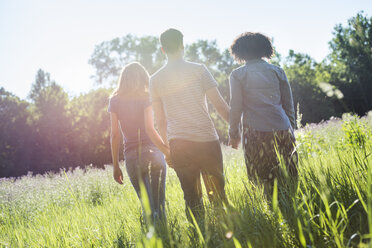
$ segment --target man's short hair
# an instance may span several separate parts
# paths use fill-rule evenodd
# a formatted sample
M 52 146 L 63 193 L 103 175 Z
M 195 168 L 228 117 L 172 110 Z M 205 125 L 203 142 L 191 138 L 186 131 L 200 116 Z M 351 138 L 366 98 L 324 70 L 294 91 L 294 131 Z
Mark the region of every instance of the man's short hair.
M 183 35 L 179 30 L 171 28 L 163 32 L 160 36 L 160 42 L 162 47 L 166 53 L 173 53 L 175 52 L 183 46 Z

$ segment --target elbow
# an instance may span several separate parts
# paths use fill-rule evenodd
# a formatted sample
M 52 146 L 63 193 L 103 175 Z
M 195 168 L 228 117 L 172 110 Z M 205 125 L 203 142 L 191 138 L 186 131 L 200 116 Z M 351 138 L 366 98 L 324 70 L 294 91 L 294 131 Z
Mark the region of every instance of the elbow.
M 152 133 L 154 129 L 155 128 L 151 125 L 146 124 L 145 127 L 145 131 L 148 136 L 151 136 Z
M 165 118 L 161 118 L 157 119 L 157 124 L 159 128 L 163 128 L 167 126 L 167 122 Z
M 145 125 L 145 131 L 148 136 L 150 132 L 150 127 L 147 125 Z
M 224 116 L 229 116 L 230 112 L 230 107 L 226 104 L 222 104 L 222 103 L 218 105 L 216 105 L 215 109 L 216 107 L 217 112 Z
M 223 105 L 224 104 L 216 104 L 214 105 L 216 110 L 217 110 L 218 113 L 223 113 L 225 110 L 226 112 L 226 110 Z
M 110 137 L 111 141 L 116 140 L 120 139 L 119 138 L 119 133 L 117 132 L 111 132 Z
M 241 108 L 235 109 L 237 108 L 231 108 L 229 112 L 229 118 L 230 122 L 238 123 L 240 120 L 241 119 L 242 113 L 243 112 Z

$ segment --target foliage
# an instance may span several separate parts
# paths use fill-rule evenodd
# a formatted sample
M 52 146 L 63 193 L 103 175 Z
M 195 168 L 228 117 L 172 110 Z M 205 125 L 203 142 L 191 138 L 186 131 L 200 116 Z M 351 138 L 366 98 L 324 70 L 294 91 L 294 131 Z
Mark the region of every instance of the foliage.
M 0 141 L 0 176 L 11 176 L 17 174 L 17 170 L 22 174 L 25 174 L 31 168 L 26 164 L 18 169 L 21 163 L 30 159 L 30 151 L 24 147 L 32 146 L 31 145 L 29 137 L 32 135 L 32 131 L 27 122 L 30 116 L 30 114 L 28 110 L 29 104 L 8 92 L 3 88 L 0 88 L 0 132 L 1 136 Z
M 72 125 L 67 107 L 68 101 L 69 101 L 68 96 L 61 86 L 57 85 L 54 81 L 50 80 L 50 75 L 39 69 L 36 76 L 35 82 L 32 86 L 30 95 L 33 105 L 33 114 L 30 118 L 30 124 L 32 128 L 32 139 L 33 143 L 31 160 L 29 162 L 31 167 L 31 171 L 38 173 L 45 172 L 45 167 L 49 170 L 57 170 L 63 166 L 70 166 L 74 161 L 69 148 L 69 143 L 73 134 L 71 133 Z
M 1 119 L 0 128 L 0 176 L 16 176 L 23 175 L 30 171 L 41 173 L 51 170 L 56 171 L 62 167 L 74 167 L 85 164 L 93 164 L 98 167 L 110 162 L 109 131 L 109 116 L 106 110 L 110 88 L 106 89 L 101 88 L 75 97 L 69 97 L 62 87 L 52 80 L 49 73 L 39 70 L 27 100 L 22 100 L 1 88 L 0 115 Z M 337 25 L 334 30 L 334 37 L 330 43 L 331 53 L 325 60 L 318 63 L 308 55 L 290 51 L 288 56 L 282 60 L 277 51 L 271 62 L 284 68 L 291 84 L 297 113 L 302 118 L 297 122 L 302 126 L 311 123 L 317 123 L 328 119 L 332 116 L 341 117 L 344 112 L 352 112 L 362 116 L 372 108 L 369 97 L 372 93 L 372 77 L 371 38 L 372 20 L 361 12 L 349 20 L 347 25 Z M 153 36 L 138 37 L 130 35 L 97 44 L 89 62 L 95 69 L 94 78 L 99 85 L 112 87 L 124 65 L 135 60 L 140 61 L 152 74 L 165 63 L 165 58 L 160 49 L 160 45 L 157 38 Z M 225 100 L 229 102 L 229 91 L 228 78 L 231 71 L 239 65 L 234 62 L 227 49 L 221 50 L 215 41 L 199 40 L 185 46 L 185 57 L 189 60 L 205 64 L 216 79 L 220 91 Z M 222 143 L 227 143 L 227 123 L 221 119 L 211 105 L 209 110 Z M 324 151 L 323 147 L 316 147 L 320 142 L 320 137 L 315 145 L 307 142 L 309 153 Z M 312 140 L 312 132 L 303 135 L 305 140 Z
M 284 69 L 291 84 L 295 106 L 299 107 L 299 110 L 303 116 L 302 120 L 302 124 L 314 122 L 316 123 L 336 115 L 333 105 L 332 99 L 327 97 L 318 84 L 326 80 L 326 75 L 324 75 L 322 65 L 317 63 L 309 56 L 305 54 L 296 53 L 292 50 L 290 50 L 289 55 L 286 59 L 284 66 Z
M 126 173 L 124 175 L 124 185 L 117 184 L 112 177 L 112 166 L 101 169 L 89 167 L 34 176 L 28 175 L 18 179 L 1 179 L 0 184 L 0 245 L 7 247 L 321 247 L 367 247 L 371 244 L 372 216 L 372 162 L 370 156 L 365 156 L 372 152 L 372 139 L 365 139 L 365 151 L 355 142 L 342 148 L 336 145 L 348 136 L 348 130 L 357 130 L 360 126 L 372 129 L 372 115 L 363 118 L 344 116 L 344 120 L 335 119 L 316 125 L 310 125 L 295 132 L 298 139 L 300 134 L 309 132 L 313 134 L 302 138 L 298 145 L 300 153 L 298 186 L 293 191 L 277 186 L 272 197 L 267 197 L 260 185 L 256 185 L 247 179 L 242 150 L 236 151 L 226 147 L 223 149 L 226 180 L 226 191 L 230 204 L 222 209 L 214 208 L 208 203 L 206 192 L 204 192 L 207 214 L 204 224 L 198 226 L 187 221 L 184 210 L 183 194 L 175 172 L 169 168 L 167 179 L 166 203 L 167 219 L 166 225 L 155 226 L 150 223 L 144 224 L 142 217 L 141 205 Z M 320 152 L 305 156 L 306 146 L 302 145 L 307 142 L 321 148 Z M 339 128 L 346 125 L 347 129 Z
M 26 174 L 30 171 L 34 173 L 43 173 L 49 171 L 57 171 L 61 168 L 75 167 L 79 165 L 94 164 L 98 167 L 110 162 L 109 124 L 110 120 L 106 110 L 110 89 L 98 89 L 86 94 L 70 99 L 63 88 L 50 79 L 50 75 L 39 69 L 29 96 L 30 102 L 22 100 L 1 88 L 0 93 L 0 115 L 1 119 L 0 126 L 1 133 L 0 146 L 0 177 L 19 176 Z
M 73 133 L 75 134 L 71 139 L 70 144 L 74 144 L 74 150 L 79 151 L 77 155 L 76 164 L 78 165 L 94 163 L 96 165 L 102 166 L 111 160 L 109 133 L 110 119 L 107 109 L 108 100 L 111 90 L 102 88 L 90 92 L 72 99 L 69 104 L 73 125 Z
M 330 43 L 331 53 L 328 59 L 329 68 L 331 77 L 330 82 L 339 88 L 344 93 L 344 99 L 343 112 L 354 112 L 362 116 L 372 108 L 372 101 L 370 97 L 372 93 L 372 75 L 371 71 L 372 65 L 372 17 L 368 17 L 361 12 L 354 17 L 348 20 L 348 23 L 345 27 L 340 24 L 336 26 L 333 33 L 334 37 Z
M 167 223 L 163 226 L 155 226 L 150 223 L 144 223 L 140 204 L 127 176 L 124 185 L 120 186 L 113 181 L 111 166 L 104 169 L 93 168 L 110 162 L 109 127 L 109 116 L 106 110 L 111 89 L 100 88 L 72 98 L 43 70 L 38 71 L 28 99 L 23 100 L 0 88 L 0 177 L 20 176 L 32 171 L 29 175 L 18 178 L 0 179 L 0 246 L 9 247 L 366 247 L 371 245 L 372 231 L 372 111 L 364 117 L 359 118 L 372 108 L 370 99 L 372 74 L 371 44 L 372 20 L 360 12 L 348 21 L 347 26 L 337 25 L 330 45 L 331 53 L 324 61 L 318 63 L 309 56 L 291 51 L 282 63 L 291 84 L 300 124 L 305 126 L 296 131 L 297 145 L 300 160 L 298 185 L 289 183 L 287 188 L 277 186 L 272 197 L 264 195 L 262 187 L 247 180 L 242 152 L 224 148 L 226 191 L 231 205 L 215 210 L 207 203 L 207 218 L 200 227 L 188 222 L 185 215 L 181 189 L 175 171 L 169 170 L 167 180 Z M 165 60 L 156 37 L 151 36 L 141 37 L 127 36 L 98 44 L 89 62 L 96 70 L 95 79 L 99 85 L 113 86 L 123 65 L 134 60 L 140 61 L 152 73 L 162 66 Z M 215 41 L 200 40 L 185 47 L 185 58 L 207 65 L 217 82 L 224 99 L 229 100 L 228 75 L 237 66 L 226 49 L 220 50 Z M 212 108 L 209 108 L 222 142 L 227 142 L 227 125 Z M 281 64 L 281 55 L 277 55 L 271 62 L 277 65 Z M 62 168 L 72 168 L 65 172 Z M 83 168 L 76 167 L 91 164 Z
M 371 130 L 371 129 L 365 121 L 360 121 L 357 116 L 348 114 L 345 114 L 343 117 L 344 121 L 342 127 L 343 130 L 345 134 L 344 139 L 344 145 L 361 147 L 361 149 L 365 149 L 369 139 L 372 139 Z
M 96 75 L 93 77 L 98 84 L 108 83 L 112 86 L 116 82 L 121 70 L 123 66 L 133 61 L 137 61 L 144 65 L 145 67 L 151 74 L 161 67 L 164 56 L 160 49 L 160 45 L 156 37 L 151 36 L 137 37 L 129 34 L 120 38 L 116 38 L 110 41 L 105 41 L 95 47 L 95 49 L 89 61 L 89 63 L 96 69 Z

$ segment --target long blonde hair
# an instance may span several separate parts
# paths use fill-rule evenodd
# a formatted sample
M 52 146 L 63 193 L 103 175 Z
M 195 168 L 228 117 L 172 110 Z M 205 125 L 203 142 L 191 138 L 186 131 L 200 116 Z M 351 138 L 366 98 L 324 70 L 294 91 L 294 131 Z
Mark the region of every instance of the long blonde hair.
M 125 66 L 122 70 L 118 81 L 118 85 L 111 95 L 111 97 L 116 96 L 123 96 L 133 98 L 140 98 L 146 96 L 148 91 L 149 83 L 149 75 L 145 68 L 141 64 L 137 62 L 133 62 Z

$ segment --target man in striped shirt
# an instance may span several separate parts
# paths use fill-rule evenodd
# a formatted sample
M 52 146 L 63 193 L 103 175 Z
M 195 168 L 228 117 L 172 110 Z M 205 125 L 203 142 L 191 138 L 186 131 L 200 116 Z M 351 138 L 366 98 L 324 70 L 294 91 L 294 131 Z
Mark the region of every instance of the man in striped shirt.
M 167 55 L 167 64 L 157 71 L 150 79 L 150 94 L 159 132 L 165 142 L 170 147 L 172 167 L 175 169 L 183 190 L 186 207 L 191 209 L 195 217 L 202 217 L 204 213 L 200 175 L 202 175 L 209 199 L 213 203 L 219 203 L 226 200 L 224 188 L 224 179 L 222 153 L 217 133 L 208 112 L 207 97 L 221 116 L 227 121 L 229 120 L 229 108 L 217 89 L 217 84 L 213 77 L 204 65 L 190 62 L 183 60 L 184 49 L 182 32 L 174 29 L 169 29 L 160 35 L 160 40 L 163 52 Z

